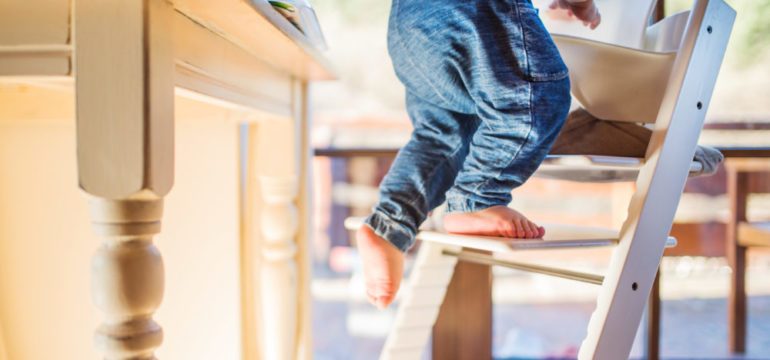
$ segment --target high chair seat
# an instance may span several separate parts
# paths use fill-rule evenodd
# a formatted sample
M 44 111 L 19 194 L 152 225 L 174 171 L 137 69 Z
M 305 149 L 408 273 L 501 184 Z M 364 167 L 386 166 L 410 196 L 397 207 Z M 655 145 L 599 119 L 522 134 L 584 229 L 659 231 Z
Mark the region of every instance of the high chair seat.
M 570 72 L 572 94 L 588 112 L 599 118 L 617 121 L 655 123 L 666 88 L 676 52 L 655 52 L 636 49 L 564 35 L 553 35 L 554 40 Z

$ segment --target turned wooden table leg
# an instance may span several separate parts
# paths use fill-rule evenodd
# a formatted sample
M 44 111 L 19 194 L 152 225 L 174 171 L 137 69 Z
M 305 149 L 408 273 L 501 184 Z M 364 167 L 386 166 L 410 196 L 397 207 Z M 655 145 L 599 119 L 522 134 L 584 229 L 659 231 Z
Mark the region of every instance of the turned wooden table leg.
M 270 340 L 263 342 L 264 359 L 295 359 L 297 321 L 298 293 L 297 266 L 296 260 L 297 248 L 295 241 L 298 223 L 297 209 L 294 204 L 297 194 L 297 180 L 290 178 L 261 177 L 264 203 L 261 222 L 262 242 L 261 246 L 262 266 L 260 271 L 261 317 L 265 334 Z
M 104 240 L 92 260 L 92 295 L 94 303 L 104 313 L 104 320 L 97 331 L 95 339 L 97 348 L 109 359 L 152 359 L 154 350 L 161 344 L 163 335 L 160 327 L 151 317 L 162 301 L 164 284 L 163 263 L 160 253 L 153 243 L 153 236 L 159 232 L 163 203 L 162 199 L 152 196 L 123 200 L 111 200 L 96 198 L 90 200 L 93 229 Z
M 739 223 L 746 220 L 746 209 L 748 194 L 748 180 L 749 174 L 730 168 L 729 162 L 726 166 L 728 173 L 728 180 L 727 185 L 730 208 L 730 217 L 727 224 L 726 245 L 726 253 L 728 264 L 732 270 L 731 275 L 730 288 L 728 296 L 728 344 L 730 352 L 741 353 L 745 352 L 746 344 L 746 312 L 747 302 L 745 286 L 746 248 L 740 244 L 737 238 Z
M 163 260 L 152 239 L 160 230 L 163 198 L 172 188 L 174 156 L 173 115 L 173 63 L 170 26 L 173 13 L 172 5 L 164 0 L 126 0 L 122 1 L 76 0 L 74 4 L 76 87 L 78 174 L 80 187 L 90 195 L 92 227 L 103 240 L 92 261 L 92 299 L 103 315 L 103 320 L 96 332 L 95 343 L 105 359 L 154 359 L 154 351 L 161 344 L 163 336 L 161 328 L 151 317 L 162 301 L 164 285 Z
M 308 138 L 309 125 L 307 115 L 307 86 L 297 81 L 294 87 L 294 113 L 289 117 L 264 117 L 249 126 L 248 182 L 247 190 L 253 203 L 247 206 L 250 233 L 247 239 L 254 259 L 248 259 L 253 280 L 259 283 L 246 286 L 253 292 L 252 302 L 257 308 L 254 312 L 259 323 L 256 327 L 259 357 L 268 360 L 305 359 L 312 357 L 312 345 L 310 341 L 310 309 L 308 249 L 310 233 L 310 189 L 309 164 L 310 152 Z

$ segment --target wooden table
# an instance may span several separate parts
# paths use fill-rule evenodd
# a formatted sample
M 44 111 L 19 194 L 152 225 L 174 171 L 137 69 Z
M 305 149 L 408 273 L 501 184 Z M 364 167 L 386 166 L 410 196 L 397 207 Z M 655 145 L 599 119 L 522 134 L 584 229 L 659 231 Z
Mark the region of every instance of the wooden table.
M 726 224 L 713 224 L 705 231 L 699 231 L 698 226 L 705 226 L 709 224 L 674 224 L 672 233 L 679 241 L 679 245 L 666 251 L 665 256 L 725 256 L 732 270 L 728 295 L 728 347 L 731 352 L 741 353 L 745 352 L 746 342 L 746 297 L 745 286 L 746 246 L 738 241 L 738 230 L 740 223 L 746 221 L 746 209 L 748 193 L 762 190 L 768 191 L 767 186 L 760 181 L 751 181 L 753 177 L 767 175 L 770 171 L 770 147 L 756 146 L 718 146 L 719 151 L 725 156 L 724 167 L 727 173 L 727 192 L 730 209 Z M 661 317 L 659 273 L 652 287 L 648 311 L 647 342 L 647 354 L 649 359 L 654 360 L 659 358 L 659 345 Z M 748 124 L 743 131 L 768 129 L 767 123 Z M 710 128 L 716 130 L 723 129 L 738 130 L 733 126 L 727 127 L 712 124 Z
M 164 262 L 152 239 L 161 231 L 164 199 L 174 185 L 175 143 L 175 91 L 182 97 L 237 110 L 243 117 L 245 139 L 235 143 L 247 146 L 243 156 L 242 212 L 241 283 L 243 318 L 260 321 L 243 323 L 244 358 L 286 359 L 310 356 L 309 279 L 306 245 L 309 235 L 309 112 L 308 88 L 310 81 L 334 78 L 327 61 L 303 34 L 272 9 L 266 1 L 224 0 L 120 0 L 44 0 L 34 1 L 12 0 L 0 3 L 0 77 L 3 82 L 74 89 L 76 100 L 78 183 L 89 198 L 92 228 L 103 240 L 92 260 L 92 300 L 103 316 L 94 341 L 105 359 L 151 358 L 163 339 L 162 327 L 152 319 L 164 293 Z M 25 358 L 21 344 L 2 342 L 3 330 L 0 325 L 0 357 Z M 13 334 L 14 328 L 4 328 L 5 334 Z M 49 306 L 56 306 L 56 299 L 49 299 Z

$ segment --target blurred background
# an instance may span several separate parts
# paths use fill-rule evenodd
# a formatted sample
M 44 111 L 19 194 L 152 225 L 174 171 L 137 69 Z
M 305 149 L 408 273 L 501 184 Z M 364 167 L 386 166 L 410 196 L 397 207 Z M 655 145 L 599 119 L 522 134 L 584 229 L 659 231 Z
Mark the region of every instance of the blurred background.
M 344 218 L 366 214 L 377 199 L 377 186 L 393 159 L 388 151 L 362 157 L 361 149 L 397 149 L 407 141 L 411 127 L 404 108 L 404 91 L 393 72 L 386 49 L 386 32 L 390 1 L 374 0 L 314 0 L 330 48 L 329 55 L 339 72 L 340 81 L 315 85 L 313 142 L 318 154 L 314 159 L 316 235 L 313 246 L 314 339 L 316 359 L 376 359 L 394 317 L 395 307 L 380 312 L 364 301 L 361 271 L 353 239 L 343 226 Z M 727 343 L 727 300 L 731 270 L 725 257 L 725 224 L 729 215 L 726 173 L 722 168 L 715 176 L 690 180 L 683 196 L 672 233 L 681 241 L 679 247 L 668 250 L 662 262 L 660 295 L 662 299 L 661 356 L 667 359 L 770 359 L 770 250 L 750 249 L 747 260 L 748 324 L 747 352 L 743 355 L 730 354 Z M 598 287 L 497 268 L 494 269 L 493 352 L 496 359 L 573 357 L 584 335 Z M 770 0 L 727 0 L 739 12 L 733 34 L 708 113 L 701 144 L 724 147 L 759 148 L 770 144 Z M 632 183 L 584 184 L 534 178 L 513 192 L 514 206 L 538 222 L 555 222 L 618 227 L 625 213 L 627 202 L 634 190 Z M 527 252 L 517 256 L 545 263 L 569 263 L 571 267 L 601 271 L 606 267 L 607 250 L 583 250 L 566 253 Z M 761 175 L 751 180 L 755 192 L 749 196 L 748 217 L 751 221 L 770 220 L 770 193 L 770 177 Z M 665 0 L 666 15 L 692 7 L 692 0 Z M 643 332 L 639 330 L 632 357 L 643 357 Z

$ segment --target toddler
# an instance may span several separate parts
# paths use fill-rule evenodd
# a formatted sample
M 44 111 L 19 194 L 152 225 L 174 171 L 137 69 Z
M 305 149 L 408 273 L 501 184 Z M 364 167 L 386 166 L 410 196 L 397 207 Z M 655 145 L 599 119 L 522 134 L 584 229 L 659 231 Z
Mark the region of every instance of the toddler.
M 396 74 L 406 88 L 406 105 L 414 129 L 409 141 L 400 151 L 380 187 L 380 200 L 356 236 L 364 267 L 368 301 L 382 309 L 391 303 L 400 285 L 403 271 L 403 252 L 412 246 L 418 228 L 431 210 L 446 201 L 448 213 L 443 221 L 447 232 L 513 238 L 540 238 L 546 231 L 507 205 L 511 200 L 511 190 L 525 182 L 542 162 L 564 123 L 570 104 L 570 87 L 567 69 L 530 0 L 393 0 L 389 23 L 388 46 Z M 593 0 L 555 0 L 550 8 L 563 8 L 592 29 L 599 24 L 600 18 Z

